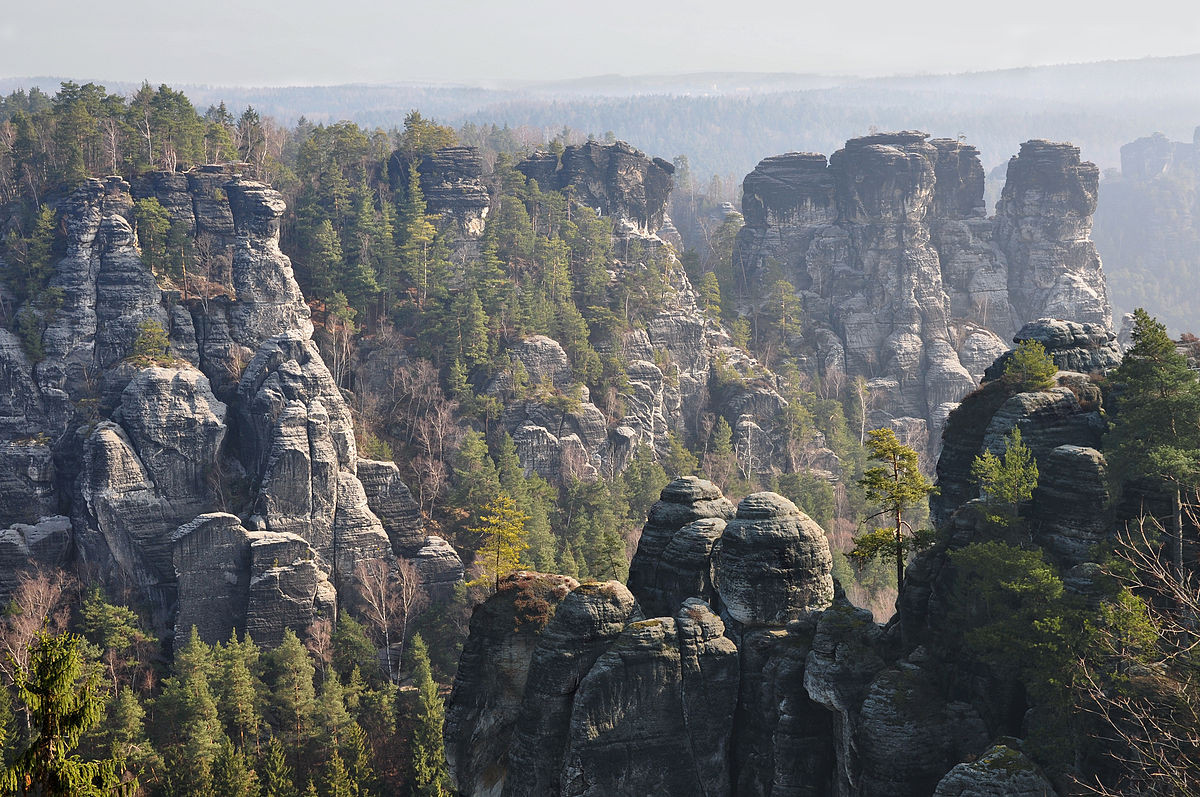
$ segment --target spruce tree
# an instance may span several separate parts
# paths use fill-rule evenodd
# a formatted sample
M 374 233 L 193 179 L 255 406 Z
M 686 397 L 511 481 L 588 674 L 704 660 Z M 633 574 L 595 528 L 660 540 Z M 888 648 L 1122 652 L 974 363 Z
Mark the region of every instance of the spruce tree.
M 449 776 L 443 745 L 444 705 L 436 683 L 433 679 L 427 647 L 419 634 L 414 636 L 410 647 L 413 664 L 413 682 L 417 689 L 417 708 L 416 725 L 412 737 L 412 762 L 413 794 L 417 797 L 450 797 Z
M 36 734 L 31 744 L 0 777 L 0 788 L 11 794 L 71 795 L 98 797 L 119 793 L 132 794 L 137 787 L 136 780 L 120 785 L 123 763 L 114 759 L 85 762 L 72 753 L 83 735 L 100 720 L 103 701 L 93 681 L 84 679 L 84 663 L 81 651 L 82 640 L 71 634 L 50 635 L 41 631 L 31 643 L 28 667 L 19 668 L 15 676 L 16 693 L 29 711 Z
M 258 797 L 261 789 L 257 776 L 245 753 L 235 748 L 229 740 L 224 739 L 213 762 L 213 794 L 223 797 Z
M 322 797 L 356 797 L 358 788 L 339 753 L 335 750 L 330 755 L 326 762 L 322 775 Z
M 215 672 L 211 649 L 201 640 L 194 626 L 188 643 L 176 653 L 174 674 L 165 680 L 162 694 L 156 702 L 158 721 L 167 729 L 165 734 L 171 741 L 164 753 L 168 768 L 171 791 L 183 795 L 202 795 L 212 793 L 213 763 L 224 737 L 210 680 Z
M 292 629 L 286 629 L 280 646 L 266 655 L 270 689 L 268 702 L 277 723 L 276 731 L 288 748 L 298 754 L 302 753 L 312 736 L 315 701 L 314 679 L 315 669 L 307 652 Z
M 315 717 L 318 729 L 318 739 L 321 745 L 327 752 L 338 750 L 343 742 L 346 734 L 353 722 L 345 704 L 343 687 L 336 674 L 331 673 L 323 681 L 315 704 Z
M 266 689 L 255 674 L 260 652 L 248 635 L 240 643 L 233 632 L 229 641 L 216 651 L 220 675 L 216 682 L 219 712 L 229 735 L 238 750 L 244 751 L 248 746 L 256 746 L 262 720 L 261 707 Z
M 294 784 L 294 777 L 292 769 L 288 766 L 283 746 L 278 739 L 272 737 L 267 746 L 264 758 L 260 767 L 262 787 L 262 797 L 298 797 L 298 792 Z

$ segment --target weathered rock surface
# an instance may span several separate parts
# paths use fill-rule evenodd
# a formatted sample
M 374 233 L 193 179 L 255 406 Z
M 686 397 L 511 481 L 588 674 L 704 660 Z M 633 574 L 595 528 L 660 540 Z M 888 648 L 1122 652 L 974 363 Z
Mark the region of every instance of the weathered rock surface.
M 568 726 L 575 722 L 573 710 L 577 690 L 605 650 L 623 633 L 627 624 L 641 617 L 632 593 L 618 582 L 585 583 L 573 590 L 558 606 L 554 616 L 542 633 L 532 657 L 520 712 L 508 756 L 509 778 L 505 781 L 504 795 L 514 797 L 558 794 L 573 788 L 563 778 L 564 755 L 572 735 Z M 610 715 L 605 724 L 617 718 Z
M 630 567 L 627 584 L 644 611 L 651 616 L 671 616 L 687 598 L 696 597 L 715 605 L 713 548 L 725 527 L 725 522 L 734 518 L 735 508 L 713 483 L 694 477 L 682 477 L 671 482 L 663 490 L 659 500 L 651 508 Z
M 309 311 L 278 242 L 284 200 L 269 186 L 243 179 L 231 167 L 202 167 L 187 173 L 155 172 L 140 178 L 134 192 L 121 178 L 89 179 L 57 205 L 66 244 L 49 282 L 64 298 L 60 309 L 45 319 L 41 361 L 32 368 L 16 337 L 0 334 L 0 519 L 9 553 L 28 550 L 30 562 L 73 557 L 91 563 L 101 578 L 118 580 L 139 590 L 159 631 L 197 627 L 210 642 L 245 628 L 266 645 L 278 641 L 285 627 L 302 629 L 337 603 L 330 574 L 349 575 L 363 558 L 392 559 L 392 546 L 359 481 L 350 412 L 311 339 Z M 141 257 L 133 212 L 133 196 L 157 198 L 175 225 L 188 233 L 211 278 L 204 297 L 165 290 Z M 403 484 L 370 466 L 375 500 L 387 511 L 393 533 L 410 554 L 428 547 Z M 128 359 L 146 321 L 158 323 L 167 334 L 174 361 L 146 367 Z M 461 561 L 434 546 L 425 557 L 430 578 L 446 583 L 461 573 Z M 38 519 L 61 514 L 70 518 L 69 533 L 59 523 Z
M 420 184 L 430 214 L 440 214 L 453 220 L 462 234 L 475 239 L 482 236 L 486 217 L 490 208 L 490 195 L 482 180 L 483 162 L 476 147 L 459 146 L 442 148 L 423 158 L 419 164 Z
M 998 744 L 991 747 L 974 762 L 957 764 L 938 784 L 933 797 L 1043 797 L 1056 794 L 1054 787 L 1030 759 L 1018 750 L 1003 744 Z
M 393 551 L 397 556 L 410 557 L 426 544 L 427 536 L 420 510 L 407 485 L 401 480 L 398 466 L 393 462 L 384 462 L 359 458 L 357 465 L 357 475 L 363 486 L 370 509 L 379 519 L 391 542 Z
M 983 370 L 1022 323 L 1045 316 L 1079 319 L 1106 333 L 1112 326 L 1099 260 L 1088 237 L 1095 200 L 1096 167 L 1080 162 L 1077 147 L 1028 141 L 1010 164 L 1005 196 L 995 219 L 984 218 L 983 173 L 975 148 L 947 139 L 928 140 L 926 133 L 904 132 L 854 138 L 826 161 L 823 155 L 790 153 L 765 159 L 743 182 L 743 209 L 746 221 L 735 246 L 735 261 L 747 274 L 740 298 L 752 306 L 765 298 L 753 285 L 767 287 L 766 269 L 776 262 L 800 294 L 810 326 L 811 368 L 824 377 L 833 373 L 866 378 L 876 398 L 872 424 L 925 421 L 927 438 L 916 445 L 933 457 L 947 411 L 979 383 Z
M 517 164 L 517 168 L 545 189 L 570 190 L 581 204 L 598 209 L 602 215 L 632 222 L 640 234 L 654 234 L 663 224 L 666 202 L 671 190 L 674 165 L 660 158 L 651 158 L 622 141 L 611 144 L 590 141 L 584 144 L 568 146 L 557 160 L 551 153 L 540 152 Z
M 471 620 L 471 632 L 465 644 L 446 711 L 444 738 L 446 755 L 452 781 L 459 794 L 500 796 L 507 772 L 506 755 L 521 706 L 531 663 L 540 633 L 561 602 L 579 583 L 569 577 L 518 572 L 503 579 L 496 594 L 475 608 Z
M 452 546 L 444 539 L 435 535 L 427 536 L 424 543 L 412 556 L 412 560 L 422 580 L 423 588 L 431 600 L 436 601 L 446 600 L 453 595 L 456 585 L 464 580 L 464 566 L 461 558 Z
M 71 523 L 69 518 L 57 515 L 43 518 L 32 524 L 17 523 L 0 531 L 0 595 L 10 596 L 18 585 L 20 574 L 32 566 L 49 569 L 63 564 L 71 552 Z
M 1116 342 L 1116 335 L 1109 329 L 1097 324 L 1042 318 L 1025 324 L 1013 337 L 1013 342 L 1018 345 L 1026 341 L 1035 341 L 1041 344 L 1060 370 L 1087 374 L 1107 372 L 1119 365 L 1121 358 L 1121 348 Z M 1006 351 L 986 369 L 985 380 L 994 380 L 1002 376 L 1012 354 Z
M 801 617 L 827 608 L 833 600 L 832 558 L 824 531 L 786 499 L 774 493 L 754 493 L 739 503 L 736 517 L 728 523 L 721 538 L 716 570 L 717 585 L 724 607 L 732 617 L 745 626 L 782 626 Z

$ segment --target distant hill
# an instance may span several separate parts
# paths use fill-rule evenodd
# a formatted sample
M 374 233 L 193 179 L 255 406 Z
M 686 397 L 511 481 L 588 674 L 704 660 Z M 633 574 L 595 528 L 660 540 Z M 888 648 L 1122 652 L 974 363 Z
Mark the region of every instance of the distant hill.
M 790 150 L 833 151 L 842 141 L 872 129 L 922 129 L 941 136 L 962 136 L 980 148 L 987 169 L 1005 163 L 1024 139 L 1070 140 L 1103 169 L 1119 166 L 1119 146 L 1155 129 L 1175 138 L 1189 138 L 1200 114 L 1200 55 L 939 75 L 911 75 L 876 78 L 777 73 L 711 73 L 680 75 L 609 76 L 531 83 L 498 83 L 487 86 L 392 84 L 250 88 L 177 85 L 202 109 L 222 100 L 233 110 L 249 105 L 288 124 L 303 116 L 318 123 L 346 119 L 370 126 L 395 127 L 412 108 L 456 126 L 464 122 L 532 127 L 553 133 L 565 127 L 601 137 L 607 130 L 653 154 L 669 158 L 686 153 L 697 176 L 745 174 L 764 156 Z M 0 78 L 0 92 L 37 85 L 52 93 L 60 78 Z M 112 90 L 135 85 L 101 81 Z

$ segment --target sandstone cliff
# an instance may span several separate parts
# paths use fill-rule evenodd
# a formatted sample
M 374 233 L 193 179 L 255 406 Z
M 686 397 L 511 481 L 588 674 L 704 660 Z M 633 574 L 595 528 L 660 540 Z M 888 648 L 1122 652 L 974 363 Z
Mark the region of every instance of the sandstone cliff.
M 811 349 L 810 370 L 827 377 L 835 373 L 866 378 L 874 401 L 874 425 L 886 423 L 906 431 L 911 441 L 935 457 L 946 414 L 981 380 L 983 372 L 1022 324 L 1049 315 L 1111 328 L 1111 316 L 1098 255 L 1088 237 L 1097 194 L 1098 172 L 1094 165 L 1080 162 L 1077 147 L 1043 141 L 1028 141 L 1010 162 L 1004 192 L 994 218 L 984 218 L 984 177 L 977 150 L 960 142 L 905 131 L 853 139 L 831 156 L 795 153 L 766 158 L 743 182 L 744 225 L 733 254 L 744 302 L 758 303 L 773 268 L 792 283 L 803 301 Z
M 277 191 L 220 167 L 199 167 L 188 173 L 150 173 L 133 188 L 119 178 L 89 179 L 60 204 L 66 247 L 49 284 L 64 296 L 41 336 L 42 360 L 32 365 L 8 336 L 0 350 L 7 407 L 0 472 L 6 490 L 1 521 L 8 574 L 34 561 L 58 565 L 72 555 L 92 565 L 102 578 L 135 586 L 152 609 L 157 626 L 186 634 L 193 623 L 210 643 L 247 629 L 259 643 L 275 644 L 285 628 L 304 629 L 317 615 L 331 614 L 338 597 L 333 584 L 351 585 L 357 562 L 403 555 L 422 560 L 427 581 L 444 583 L 461 577 L 461 562 L 425 535 L 403 484 L 381 463 L 363 462 L 369 493 L 360 477 L 351 412 L 313 342 L 309 311 L 279 245 L 279 220 L 286 207 Z M 159 279 L 141 258 L 132 210 L 135 197 L 154 197 L 197 244 L 229 266 L 220 283 L 202 298 L 160 289 Z M 137 362 L 129 358 L 146 321 L 159 325 L 169 336 L 170 350 Z

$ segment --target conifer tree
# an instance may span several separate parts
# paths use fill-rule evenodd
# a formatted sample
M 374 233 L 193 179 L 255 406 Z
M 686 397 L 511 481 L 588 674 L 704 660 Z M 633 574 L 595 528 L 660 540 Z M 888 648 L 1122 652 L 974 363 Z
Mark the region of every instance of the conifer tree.
M 1003 380 L 1021 392 L 1032 392 L 1046 389 L 1052 386 L 1057 367 L 1049 356 L 1040 342 L 1033 340 L 1027 340 L 1021 342 L 1005 366 Z
M 410 168 L 408 188 L 399 216 L 402 227 L 403 244 L 400 249 L 400 259 L 401 269 L 408 283 L 415 288 L 418 309 L 424 310 L 433 286 L 437 285 L 441 276 L 441 266 L 436 257 L 434 249 L 436 229 L 426 214 L 426 206 L 420 183 L 420 173 L 415 166 Z
M 501 577 L 520 568 L 521 556 L 528 548 L 525 526 L 529 516 L 520 510 L 509 496 L 500 494 L 483 508 L 478 526 L 471 529 L 483 539 L 477 559 L 482 574 L 471 585 L 489 585 L 493 590 L 497 589 Z
M 356 723 L 352 723 L 347 730 L 343 744 L 344 756 L 351 779 L 356 784 L 358 797 L 369 797 L 376 792 L 376 775 L 371 763 L 371 756 L 367 741 L 367 735 L 361 726 Z
M 51 635 L 40 631 L 31 644 L 28 666 L 18 670 L 14 679 L 18 696 L 29 710 L 36 734 L 31 744 L 0 777 L 0 789 L 12 794 L 77 795 L 84 797 L 99 797 L 116 793 L 133 793 L 137 786 L 136 781 L 120 786 L 123 763 L 114 759 L 86 762 L 72 754 L 83 734 L 99 721 L 103 704 L 94 682 L 84 679 L 84 662 L 80 652 L 82 641 L 72 634 Z
M 228 739 L 224 739 L 213 762 L 213 794 L 223 797 L 258 797 L 260 788 L 257 776 L 244 752 L 236 749 Z
M 324 218 L 315 229 L 307 261 L 308 267 L 308 289 L 315 297 L 326 298 L 331 296 L 335 287 L 335 279 L 342 274 L 344 259 L 341 241 L 329 218 Z
M 286 629 L 280 646 L 266 656 L 269 675 L 270 692 L 268 701 L 277 722 L 277 733 L 288 748 L 299 753 L 305 748 L 313 733 L 313 714 L 315 706 L 314 678 L 315 670 L 309 655 L 292 629 Z
M 412 759 L 413 793 L 416 797 L 450 797 L 449 776 L 443 747 L 444 705 L 433 677 L 427 647 L 419 634 L 412 639 L 413 682 L 417 689 L 417 716 L 412 738 Z
M 249 746 L 256 745 L 262 720 L 261 706 L 265 689 L 255 674 L 260 651 L 247 635 L 240 643 L 233 632 L 229 641 L 216 650 L 220 675 L 216 681 L 219 712 L 229 735 L 238 750 L 243 751 Z
M 935 488 L 919 469 L 918 456 L 914 450 L 900 443 L 892 429 L 886 427 L 868 432 L 867 447 L 870 459 L 882 464 L 865 469 L 859 482 L 869 500 L 880 506 L 880 511 L 872 517 L 886 516 L 892 520 L 892 527 L 865 533 L 855 538 L 855 550 L 850 554 L 862 561 L 882 556 L 894 556 L 898 589 L 902 583 L 905 559 L 911 550 L 925 541 L 924 536 L 911 532 L 906 537 L 904 514 L 912 507 L 925 500 Z
M 330 674 L 322 683 L 316 702 L 315 711 L 319 742 L 327 752 L 339 750 L 347 732 L 353 722 L 345 704 L 343 687 L 336 674 Z
M 989 507 L 994 507 L 989 519 L 1007 527 L 1016 523 L 1019 504 L 1031 499 L 1039 477 L 1038 467 L 1030 449 L 1023 443 L 1019 427 L 1014 427 L 1005 438 L 1005 449 L 1002 457 L 998 457 L 990 451 L 986 450 L 975 458 L 971 468 L 971 476 L 979 483 L 982 496 Z
M 129 686 L 124 686 L 108 699 L 103 722 L 95 730 L 94 749 L 99 757 L 123 761 L 130 772 L 136 773 L 141 772 L 143 781 L 163 769 L 161 757 L 148 738 L 144 722 L 145 712 L 137 696 Z
M 262 797 L 298 797 L 298 792 L 294 784 L 292 769 L 288 766 L 283 746 L 278 739 L 272 737 L 267 746 L 266 753 L 260 769 L 262 776 Z
M 1112 381 L 1121 387 L 1112 428 L 1106 438 L 1105 450 L 1110 464 L 1110 472 L 1118 491 L 1139 481 L 1147 481 L 1165 488 L 1173 502 L 1170 558 L 1178 574 L 1183 572 L 1184 509 L 1200 483 L 1200 382 L 1168 335 L 1164 326 L 1139 307 L 1134 314 L 1133 344 L 1112 376 Z
M 213 764 L 221 743 L 225 738 L 219 719 L 216 702 L 211 689 L 211 679 L 215 671 L 211 650 L 199 637 L 194 626 L 187 644 L 176 653 L 174 675 L 165 681 L 163 691 L 156 704 L 159 722 L 163 724 L 171 741 L 164 753 L 167 764 L 169 785 L 174 793 L 198 797 L 212 792 Z
M 345 762 L 335 749 L 330 755 L 324 767 L 321 790 L 323 797 L 356 797 L 358 789 L 346 767 Z

